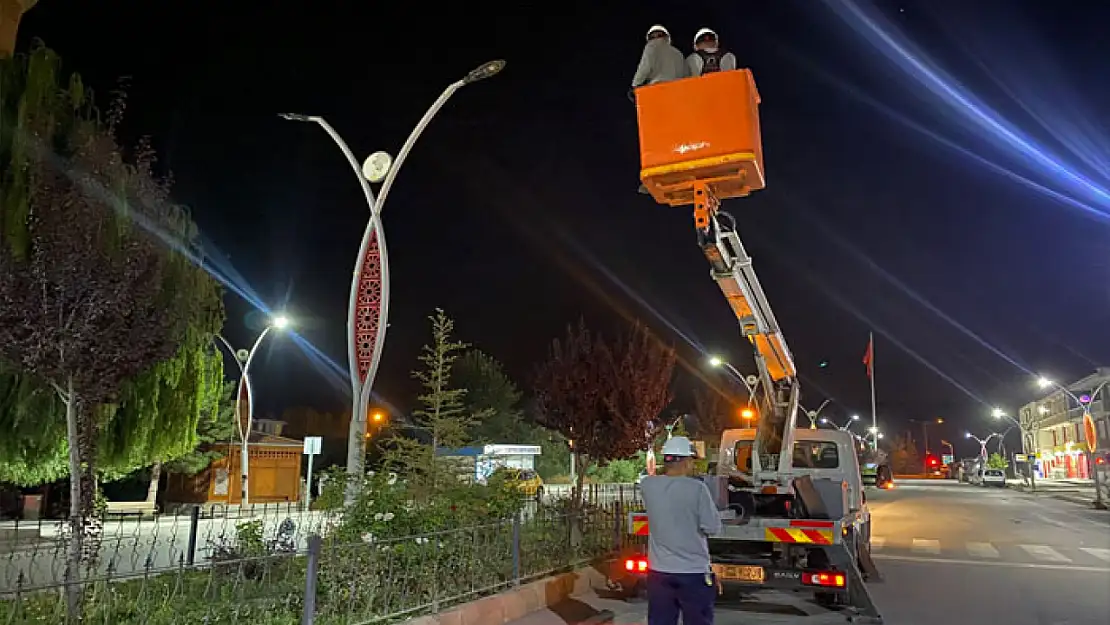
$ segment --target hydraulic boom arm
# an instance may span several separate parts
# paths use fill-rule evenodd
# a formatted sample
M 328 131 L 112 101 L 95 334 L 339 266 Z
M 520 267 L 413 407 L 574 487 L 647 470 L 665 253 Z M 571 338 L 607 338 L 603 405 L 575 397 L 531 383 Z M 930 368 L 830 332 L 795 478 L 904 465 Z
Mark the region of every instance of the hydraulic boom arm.
M 744 196 L 765 187 L 758 109 L 760 99 L 750 70 L 732 70 L 645 86 L 636 90 L 641 156 L 641 182 L 657 202 L 674 206 L 693 204 L 698 242 L 712 269 L 712 274 L 736 315 L 743 334 L 753 346 L 763 392 L 756 436 L 753 446 L 751 474 L 743 466 L 734 469 L 763 492 L 789 489 L 796 415 L 800 397 L 795 364 L 730 215 L 719 211 L 720 200 Z
M 732 216 L 719 210 L 719 204 L 710 186 L 695 181 L 695 222 L 699 244 L 711 267 L 711 275 L 718 285 L 736 316 L 742 333 L 752 344 L 764 394 L 752 456 L 752 475 L 754 483 L 781 482 L 784 475 L 789 472 L 800 392 L 797 381 L 795 364 L 773 312 L 739 236 Z

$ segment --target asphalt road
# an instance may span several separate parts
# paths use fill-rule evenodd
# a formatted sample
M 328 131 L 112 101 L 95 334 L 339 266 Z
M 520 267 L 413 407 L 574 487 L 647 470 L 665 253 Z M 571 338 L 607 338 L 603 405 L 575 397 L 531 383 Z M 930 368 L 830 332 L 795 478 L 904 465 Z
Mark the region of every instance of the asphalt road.
M 949 625 L 999 623 L 1010 625 L 1105 625 L 1110 622 L 1110 512 L 1088 509 L 1063 501 L 1039 498 L 1014 491 L 957 484 L 953 481 L 901 481 L 893 491 L 868 491 L 873 517 L 873 554 L 885 581 L 868 585 L 887 625 Z M 776 623 L 816 624 L 845 622 L 845 616 L 820 609 L 802 594 L 760 593 L 744 601 L 718 604 L 717 625 Z M 567 615 L 592 608 L 613 610 L 618 624 L 646 624 L 646 604 L 587 598 L 559 614 L 549 611 L 533 615 L 517 625 L 557 625 L 578 620 Z

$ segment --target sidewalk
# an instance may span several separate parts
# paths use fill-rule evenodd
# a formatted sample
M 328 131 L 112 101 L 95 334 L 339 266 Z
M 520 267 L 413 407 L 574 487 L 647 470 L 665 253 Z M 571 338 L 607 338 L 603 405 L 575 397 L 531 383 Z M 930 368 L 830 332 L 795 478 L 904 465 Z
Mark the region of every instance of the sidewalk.
M 1012 489 L 1038 496 L 1046 496 L 1091 508 L 1095 506 L 1095 491 L 1091 480 L 1067 479 L 1037 479 L 1035 483 L 1035 491 L 1028 485 L 1019 480 L 1008 481 L 1007 486 Z M 1104 499 L 1104 505 L 1110 505 L 1108 501 Z

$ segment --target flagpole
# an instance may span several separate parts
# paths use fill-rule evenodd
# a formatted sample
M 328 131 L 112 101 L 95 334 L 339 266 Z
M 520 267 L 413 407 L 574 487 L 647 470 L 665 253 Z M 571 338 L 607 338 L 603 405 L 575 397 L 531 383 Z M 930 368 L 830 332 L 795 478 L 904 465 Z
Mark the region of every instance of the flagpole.
M 877 449 L 878 432 L 877 425 L 876 395 L 875 388 L 875 369 L 874 365 L 875 355 L 873 332 L 869 332 L 870 360 L 868 367 L 869 373 L 871 396 L 872 422 L 871 437 L 872 435 L 872 448 Z

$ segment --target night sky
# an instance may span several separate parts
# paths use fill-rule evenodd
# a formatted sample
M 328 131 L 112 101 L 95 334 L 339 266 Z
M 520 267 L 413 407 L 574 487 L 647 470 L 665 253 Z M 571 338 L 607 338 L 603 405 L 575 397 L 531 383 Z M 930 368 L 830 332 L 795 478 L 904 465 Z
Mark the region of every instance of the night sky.
M 832 396 L 831 417 L 871 412 L 862 355 L 874 329 L 880 424 L 893 433 L 909 427 L 908 419 L 946 418 L 940 433 L 961 446 L 963 429 L 988 432 L 990 405 L 1015 409 L 1034 396 L 1033 371 L 1065 381 L 1085 374 L 1110 351 L 1108 228 L 1110 162 L 1105 24 L 1110 22 L 1110 4 L 1078 0 L 1054 3 L 1007 0 L 709 2 L 469 3 L 43 0 L 22 22 L 20 48 L 41 37 L 96 89 L 104 106 L 119 77 L 128 77 L 127 141 L 149 133 L 177 180 L 175 196 L 190 207 L 206 237 L 263 303 L 297 318 L 300 333 L 345 368 L 345 320 L 350 275 L 368 208 L 341 154 L 319 127 L 279 120 L 279 111 L 323 115 L 361 157 L 381 148 L 395 154 L 408 132 L 445 86 L 485 60 L 507 58 L 504 74 L 461 90 L 428 129 L 402 171 L 384 212 L 392 273 L 391 323 L 376 391 L 403 409 L 411 406 L 415 355 L 428 336 L 427 315 L 440 306 L 456 319 L 458 336 L 500 359 L 522 384 L 567 323 L 583 316 L 592 327 L 612 334 L 624 318 L 641 318 L 676 345 L 693 371 L 703 372 L 705 354 L 720 353 L 745 372 L 755 366 L 695 241 L 689 209 L 661 207 L 635 191 L 639 166 L 634 107 L 625 97 L 649 25 L 663 22 L 685 54 L 697 27 L 711 26 L 756 78 L 760 93 L 768 187 L 751 198 L 727 202 L 805 378 L 803 403 L 811 407 Z M 339 409 L 348 404 L 345 377 L 322 374 L 292 342 L 278 339 L 255 366 L 260 407 L 271 413 L 299 403 Z M 243 344 L 258 331 L 252 306 L 229 292 L 227 336 Z M 983 104 L 1026 141 L 1018 148 L 982 123 Z M 684 370 L 677 386 L 680 409 L 697 377 Z M 916 69 L 889 44 L 915 48 Z M 941 69 L 944 78 L 922 78 L 921 64 Z M 884 31 L 886 44 L 860 20 L 863 14 Z

